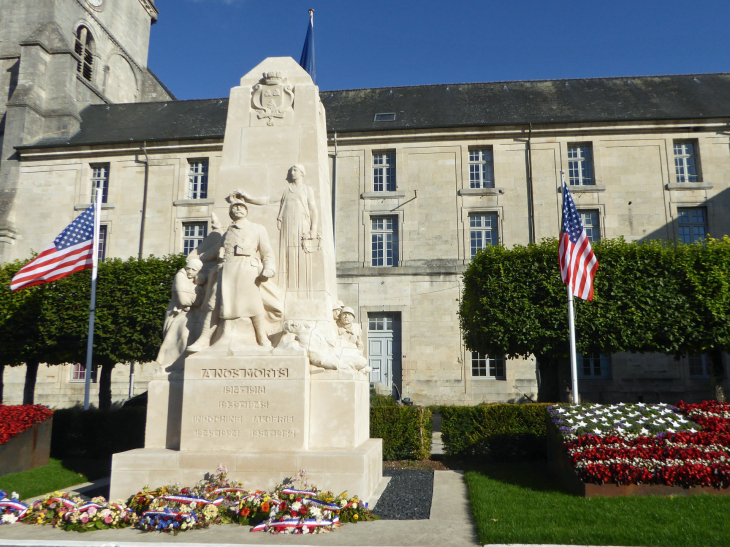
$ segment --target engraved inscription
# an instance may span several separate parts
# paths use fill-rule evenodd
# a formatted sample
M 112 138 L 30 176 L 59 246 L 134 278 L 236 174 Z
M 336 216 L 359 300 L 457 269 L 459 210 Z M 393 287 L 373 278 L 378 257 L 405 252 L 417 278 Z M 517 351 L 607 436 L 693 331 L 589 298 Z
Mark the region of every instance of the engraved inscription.
M 269 407 L 269 401 L 218 401 L 218 408 L 225 409 L 264 409 Z
M 249 437 L 296 437 L 296 430 L 278 430 L 249 430 Z
M 193 416 L 193 423 L 242 423 L 244 420 L 244 416 L 216 415 L 197 415 Z
M 228 385 L 223 387 L 223 394 L 265 394 L 265 390 L 266 386 L 242 386 Z
M 267 369 L 247 369 L 243 368 L 237 369 L 226 369 L 216 368 L 214 369 L 201 369 L 201 378 L 208 379 L 221 379 L 244 378 L 256 378 L 260 379 L 269 378 L 289 378 L 289 368 Z
M 293 423 L 293 416 L 273 416 L 259 415 L 253 417 L 253 423 Z
M 195 430 L 195 437 L 240 437 L 240 430 L 220 430 L 222 429 L 214 430 L 207 429 L 205 430 Z

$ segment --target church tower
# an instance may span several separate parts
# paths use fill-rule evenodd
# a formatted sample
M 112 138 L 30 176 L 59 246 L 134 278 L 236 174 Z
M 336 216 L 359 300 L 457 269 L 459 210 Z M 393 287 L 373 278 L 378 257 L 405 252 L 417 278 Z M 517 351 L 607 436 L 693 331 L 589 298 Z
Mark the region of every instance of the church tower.
M 176 99 L 147 67 L 150 27 L 156 22 L 158 14 L 154 0 L 0 0 L 0 262 L 7 256 L 5 250 L 18 236 L 14 220 L 14 204 L 19 182 L 19 167 L 15 147 L 44 139 L 67 138 L 79 129 L 81 109 L 91 104 L 168 101 Z

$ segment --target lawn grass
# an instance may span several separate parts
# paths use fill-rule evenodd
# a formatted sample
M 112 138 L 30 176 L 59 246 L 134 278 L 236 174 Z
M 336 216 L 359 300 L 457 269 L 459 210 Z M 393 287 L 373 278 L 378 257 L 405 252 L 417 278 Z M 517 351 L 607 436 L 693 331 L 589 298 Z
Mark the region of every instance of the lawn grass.
M 17 492 L 22 500 L 62 489 L 81 483 L 87 482 L 89 478 L 85 474 L 72 469 L 61 461 L 51 458 L 49 464 L 26 471 L 0 476 L 0 489 L 8 493 Z
M 697 495 L 693 496 L 659 497 L 581 498 L 567 492 L 550 476 L 545 462 L 535 462 L 528 464 L 497 464 L 484 466 L 465 472 L 465 479 L 468 486 L 471 506 L 480 543 L 523 543 L 683 547 L 730 546 L 730 496 Z

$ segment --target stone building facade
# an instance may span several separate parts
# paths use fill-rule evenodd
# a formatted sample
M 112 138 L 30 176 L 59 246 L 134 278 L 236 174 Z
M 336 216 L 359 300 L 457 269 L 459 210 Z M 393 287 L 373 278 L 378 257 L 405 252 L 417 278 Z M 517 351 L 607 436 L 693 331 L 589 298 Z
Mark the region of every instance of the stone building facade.
M 509 360 L 473 354 L 464 348 L 457 318 L 462 273 L 476 250 L 490 243 L 510 247 L 558 235 L 561 209 L 560 172 L 564 171 L 591 238 L 694 240 L 709 233 L 717 238 L 730 232 L 730 74 L 693 75 L 437 85 L 321 92 L 328 128 L 339 298 L 354 310 L 362 326 L 372 370 L 371 382 L 419 404 L 469 404 L 534 400 L 538 387 L 534 358 Z M 40 38 L 25 38 L 35 31 L 17 6 L 17 57 L 2 57 L 18 75 L 7 83 L 11 98 L 5 111 L 0 218 L 1 260 L 23 259 L 45 246 L 90 203 L 93 186 L 104 188 L 101 254 L 113 257 L 190 252 L 209 230 L 214 199 L 226 122 L 228 99 L 176 101 L 145 67 L 149 27 L 157 12 L 148 0 L 119 0 L 102 11 L 94 10 L 95 1 L 43 2 Z M 581 356 L 581 396 L 594 402 L 696 400 L 712 396 L 707 361 L 701 356 L 615 354 Z M 70 404 L 83 398 L 83 371 L 76 365 L 40 369 L 35 400 L 55 407 Z M 112 386 L 115 401 L 144 391 L 154 366 L 137 364 L 131 388 L 129 364 L 117 366 Z M 93 81 L 84 79 L 82 59 L 70 45 L 82 19 L 96 42 L 94 67 L 109 67 L 106 81 L 97 69 Z M 6 402 L 21 400 L 24 369 L 17 367 L 5 371 Z M 56 111 L 23 98 L 44 86 L 59 90 Z M 123 56 L 135 78 L 126 75 L 115 96 L 106 83 L 125 74 L 111 59 Z M 56 78 L 63 84 L 36 83 L 40 74 Z M 141 208 L 146 190 L 148 203 L 143 232 Z M 20 3 L 0 0 L 2 8 Z
M 0 0 L 0 148 L 0 260 L 8 260 L 5 252 L 20 234 L 15 226 L 18 213 L 16 194 L 21 184 L 16 146 L 51 137 L 67 137 L 77 132 L 81 121 L 80 112 L 88 105 L 170 100 L 175 98 L 147 67 L 150 27 L 157 19 L 158 13 L 153 0 L 36 0 L 30 1 Z

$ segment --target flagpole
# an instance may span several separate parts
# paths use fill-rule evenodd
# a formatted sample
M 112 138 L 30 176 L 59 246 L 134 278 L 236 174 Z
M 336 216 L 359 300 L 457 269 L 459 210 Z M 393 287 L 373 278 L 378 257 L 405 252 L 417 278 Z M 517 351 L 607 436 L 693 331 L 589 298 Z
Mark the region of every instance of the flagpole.
M 90 388 L 93 365 L 93 343 L 96 301 L 96 287 L 98 268 L 98 252 L 100 225 L 101 208 L 103 188 L 97 188 L 95 195 L 93 242 L 91 284 L 91 292 L 86 361 L 85 376 L 84 410 L 88 410 L 90 401 Z
M 579 404 L 578 380 L 577 371 L 577 364 L 576 345 L 574 319 L 574 302 L 571 283 L 566 285 L 568 296 L 569 333 L 570 342 L 571 377 L 573 400 L 573 404 Z M 563 189 L 566 188 L 565 173 L 561 170 L 561 180 Z M 563 199 L 565 199 L 565 193 L 563 190 Z

